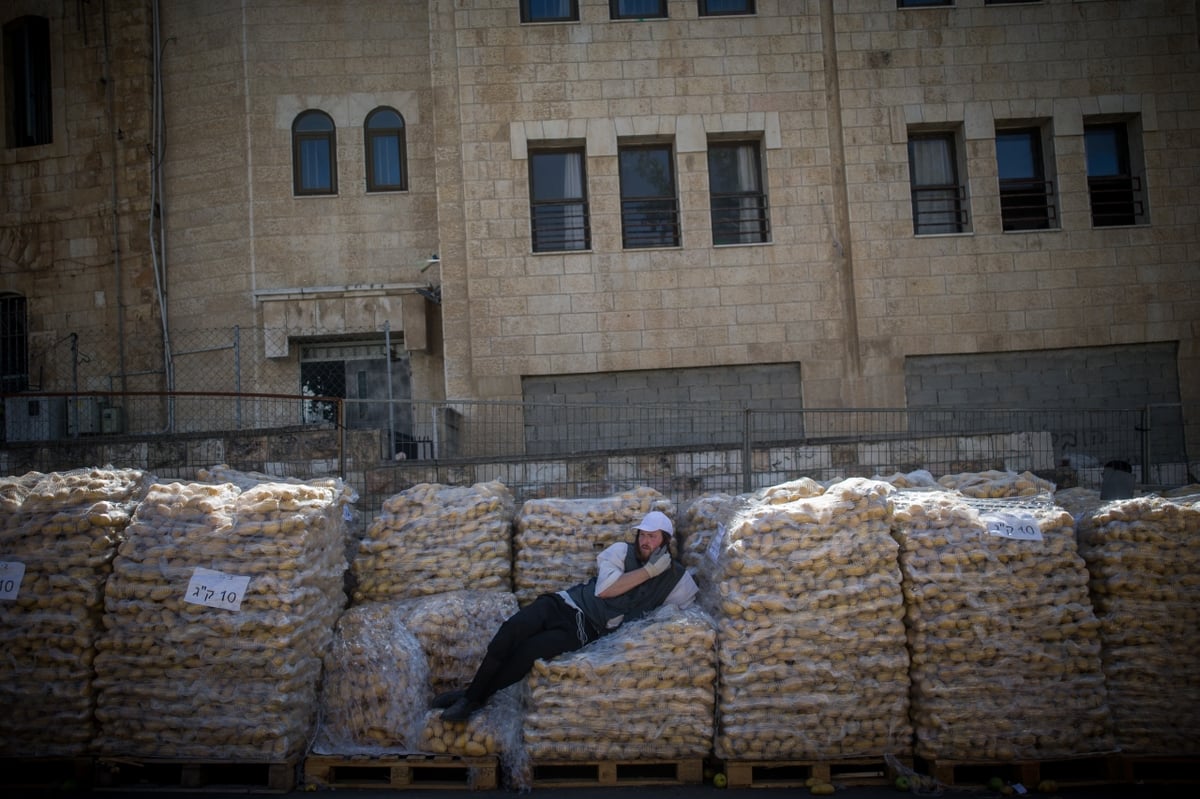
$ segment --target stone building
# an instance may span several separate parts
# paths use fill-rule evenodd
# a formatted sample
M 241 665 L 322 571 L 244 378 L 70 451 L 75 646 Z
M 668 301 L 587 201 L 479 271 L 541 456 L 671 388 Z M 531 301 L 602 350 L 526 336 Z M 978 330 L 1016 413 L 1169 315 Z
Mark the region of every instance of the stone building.
M 231 390 L 234 386 L 187 366 L 186 347 L 214 331 L 237 330 L 240 390 L 372 398 L 746 403 L 780 407 L 1138 407 L 1155 403 L 1200 408 L 1200 38 L 1195 0 L 280 0 L 113 0 L 81 3 L 11 0 L 3 6 L 5 115 L 0 273 L 6 390 L 63 387 L 65 360 L 48 356 L 80 340 L 114 342 L 112 355 L 90 359 L 87 389 Z

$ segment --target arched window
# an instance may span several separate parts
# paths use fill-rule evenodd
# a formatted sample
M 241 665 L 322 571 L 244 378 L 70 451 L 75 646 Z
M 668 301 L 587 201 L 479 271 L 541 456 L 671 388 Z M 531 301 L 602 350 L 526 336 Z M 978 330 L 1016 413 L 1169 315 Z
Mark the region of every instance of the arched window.
M 0 391 L 9 392 L 26 391 L 29 386 L 28 351 L 28 332 L 26 310 L 26 298 L 18 294 L 0 293 Z
M 406 145 L 404 120 L 400 114 L 391 108 L 381 107 L 372 111 L 366 118 L 364 135 L 366 163 L 367 191 L 371 192 L 407 190 Z
M 336 164 L 336 133 L 333 121 L 326 113 L 316 110 L 307 110 L 298 115 L 292 125 L 294 189 L 295 195 L 331 195 L 337 193 Z

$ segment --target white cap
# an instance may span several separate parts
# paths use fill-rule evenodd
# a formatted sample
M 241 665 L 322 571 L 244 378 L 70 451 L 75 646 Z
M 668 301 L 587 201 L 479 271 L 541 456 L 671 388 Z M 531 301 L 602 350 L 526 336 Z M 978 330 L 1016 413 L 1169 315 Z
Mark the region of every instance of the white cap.
M 650 511 L 634 529 L 646 531 L 660 531 L 672 536 L 674 532 L 673 524 L 667 515 L 659 511 Z

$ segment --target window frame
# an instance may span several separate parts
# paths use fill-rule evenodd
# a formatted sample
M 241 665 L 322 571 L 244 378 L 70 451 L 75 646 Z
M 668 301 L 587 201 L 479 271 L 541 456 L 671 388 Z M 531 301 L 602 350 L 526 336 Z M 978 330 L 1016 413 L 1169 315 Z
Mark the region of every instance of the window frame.
M 330 114 L 318 109 L 306 109 L 298 114 L 293 121 L 292 132 L 293 190 L 296 196 L 332 196 L 338 194 L 337 165 L 336 127 Z M 328 157 L 329 183 L 328 188 L 312 188 L 304 183 L 304 174 L 303 161 L 305 144 L 324 141 Z M 328 123 L 328 129 L 316 131 L 303 130 L 299 128 L 309 119 L 321 119 Z
M 622 249 L 677 248 L 682 244 L 677 173 L 673 143 L 668 142 L 618 143 L 618 175 L 621 209 Z M 629 194 L 626 178 L 627 158 L 637 153 L 661 153 L 665 156 L 663 160 L 669 171 L 670 194 Z M 651 229 L 656 230 L 665 227 L 666 235 L 651 235 L 637 231 Z M 643 219 L 637 224 L 630 224 L 636 213 Z M 644 221 L 647 216 L 660 221 L 650 224 Z M 637 206 L 649 206 L 646 211 L 638 212 Z M 662 205 L 658 210 L 654 208 L 655 204 Z
M 1084 119 L 1084 152 L 1090 214 L 1093 228 L 1124 227 L 1148 223 L 1144 180 L 1144 166 L 1135 171 L 1135 165 L 1141 166 L 1140 149 L 1136 145 L 1137 131 L 1132 129 L 1131 120 L 1106 118 L 1102 119 Z M 1093 148 L 1094 134 L 1107 131 L 1117 134 L 1115 148 L 1109 153 L 1096 152 Z M 1093 170 L 1094 161 L 1103 155 L 1112 155 L 1118 170 L 1114 173 L 1096 174 Z
M 709 195 L 712 242 L 714 246 L 770 243 L 769 199 L 766 190 L 766 179 L 761 141 L 750 139 L 721 139 L 708 142 L 707 163 L 709 174 Z M 736 151 L 749 148 L 753 156 L 753 166 L 750 172 L 755 177 L 755 188 L 730 191 L 717 191 L 715 178 L 720 164 L 714 164 L 714 153 L 721 151 Z M 735 154 L 735 162 L 740 162 L 740 157 Z
M 756 7 L 755 0 L 742 0 L 743 9 L 734 11 L 723 10 L 721 11 L 714 11 L 709 8 L 709 4 L 712 0 L 698 0 L 698 17 L 739 16 L 756 15 Z
M 955 0 L 896 0 L 898 9 L 913 9 L 932 8 L 953 7 L 955 4 Z
M 653 0 L 657 3 L 658 8 L 656 13 L 623 13 L 621 10 L 622 0 L 609 0 L 610 14 L 610 19 L 615 20 L 634 20 L 668 18 L 668 4 L 667 0 Z
M 563 22 L 576 22 L 580 21 L 578 0 L 567 0 L 569 7 L 568 16 L 534 16 L 534 4 L 537 0 L 520 0 L 520 20 L 522 24 L 550 23 Z
M 30 386 L 29 373 L 29 347 L 28 304 L 26 296 L 13 292 L 0 292 L 0 392 L 19 392 L 28 390 Z
M 535 253 L 590 251 L 592 246 L 590 223 L 590 208 L 588 203 L 586 150 L 583 145 L 530 147 L 528 155 L 531 251 Z M 579 194 L 573 197 L 566 194 L 539 199 L 544 193 L 540 188 L 538 164 L 541 160 L 565 155 L 575 156 L 578 161 L 578 172 Z M 574 206 L 581 217 L 581 229 L 578 236 L 567 235 L 570 230 L 565 221 Z M 553 217 L 556 209 L 561 209 L 562 224 L 541 226 L 539 222 L 545 215 L 538 209 L 547 209 L 547 215 Z M 578 241 L 579 246 L 565 246 Z M 552 246 L 557 243 L 564 246 Z
M 368 113 L 363 122 L 366 193 L 401 192 L 408 190 L 408 181 L 406 127 L 403 115 L 395 109 L 388 106 L 379 106 Z M 396 160 L 399 179 L 397 183 L 381 183 L 376 180 L 377 154 L 375 145 L 393 136 L 396 140 L 394 156 Z M 372 127 L 372 122 L 386 114 L 394 114 L 399 121 L 399 125 L 394 127 Z
M 37 15 L 25 15 L 5 22 L 2 30 L 5 118 L 5 146 L 10 149 L 39 146 L 53 143 L 53 72 L 50 19 Z
M 1000 197 L 1002 229 L 1006 232 L 1018 232 L 1056 229 L 1058 220 L 1051 164 L 1046 154 L 1046 130 L 1041 124 L 1000 126 L 995 130 L 998 192 Z M 1018 136 L 1028 143 L 1027 152 L 1032 174 L 1009 177 L 1003 175 L 1010 170 L 1002 160 L 1002 152 L 1008 148 L 1001 147 L 1001 139 L 1016 139 Z
M 970 223 L 969 198 L 963 176 L 962 152 L 958 131 L 942 130 L 931 130 L 909 131 L 907 148 L 914 236 L 971 233 Z M 918 183 L 917 159 L 914 144 L 922 141 L 943 141 L 949 144 L 948 164 L 952 174 L 950 182 L 930 183 Z M 922 215 L 943 216 L 943 221 L 922 222 Z M 939 203 L 950 203 L 946 210 L 935 210 Z M 954 227 L 949 230 L 936 230 L 924 229 L 935 227 Z M 927 200 L 919 197 L 921 192 L 927 192 Z

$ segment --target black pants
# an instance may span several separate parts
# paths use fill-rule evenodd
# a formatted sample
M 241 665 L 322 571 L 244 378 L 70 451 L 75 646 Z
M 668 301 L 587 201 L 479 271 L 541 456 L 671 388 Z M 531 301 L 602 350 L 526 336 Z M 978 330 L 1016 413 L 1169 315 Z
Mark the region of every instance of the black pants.
M 544 594 L 503 622 L 489 644 L 486 654 L 467 691 L 467 699 L 482 704 L 494 693 L 525 678 L 537 659 L 548 659 L 563 653 L 576 650 L 599 637 L 599 632 L 577 611 L 556 594 Z

